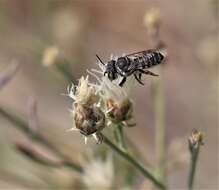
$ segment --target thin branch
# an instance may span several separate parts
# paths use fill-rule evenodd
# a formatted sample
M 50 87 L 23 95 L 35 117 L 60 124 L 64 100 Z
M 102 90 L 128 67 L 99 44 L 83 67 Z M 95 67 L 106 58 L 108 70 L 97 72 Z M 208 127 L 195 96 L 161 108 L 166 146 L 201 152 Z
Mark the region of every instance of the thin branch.
M 162 69 L 160 69 L 160 80 L 154 81 L 152 85 L 154 96 L 155 128 L 155 141 L 157 161 L 158 162 L 157 171 L 158 176 L 160 180 L 164 183 L 166 182 L 166 136 L 165 115 L 165 107 L 164 88 L 164 84 L 162 80 Z M 163 49 L 167 46 L 166 45 L 161 39 L 160 33 L 161 21 L 160 10 L 155 8 L 153 8 L 147 12 L 145 16 L 145 25 L 147 29 L 149 39 L 151 40 L 151 44 L 154 49 Z
M 161 189 L 165 189 L 165 186 L 160 182 L 148 171 L 140 164 L 133 158 L 127 153 L 122 151 L 123 150 L 121 150 L 115 145 L 105 136 L 102 137 L 104 138 L 103 142 L 113 150 L 116 152 L 122 157 L 126 160 L 142 173 L 145 177 L 152 181 L 157 187 Z
M 15 61 L 11 62 L 13 63 L 10 63 L 8 67 L 2 71 L 1 70 L 0 77 L 0 90 L 14 77 L 19 68 L 19 66 L 20 64 Z
M 156 153 L 158 164 L 157 170 L 158 176 L 163 182 L 167 180 L 165 180 L 166 172 L 166 136 L 165 117 L 165 104 L 163 88 L 164 88 L 163 84 L 162 79 L 158 81 L 153 81 L 153 86 L 154 98 L 155 126 L 155 133 L 156 149 Z
M 199 148 L 198 148 L 192 152 L 191 157 L 191 161 L 189 175 L 189 183 L 188 187 L 189 185 L 189 190 L 192 190 L 193 188 L 195 174 L 197 163 L 199 152 Z
M 114 132 L 115 138 L 120 148 L 126 152 L 127 152 L 127 148 L 126 143 L 124 137 L 123 130 L 123 126 L 120 124 L 116 124 L 118 125 L 114 126 Z
M 15 128 L 20 130 L 26 134 L 34 141 L 41 144 L 52 151 L 53 152 L 63 160 L 63 165 L 68 167 L 80 173 L 84 172 L 83 171 L 82 167 L 75 163 L 71 160 L 68 158 L 62 153 L 52 144 L 45 138 L 41 135 L 42 134 L 32 132 L 29 128 L 27 123 L 20 118 L 19 118 L 16 116 L 11 114 L 1 107 L 0 108 L 0 115 L 2 116 L 12 123 Z

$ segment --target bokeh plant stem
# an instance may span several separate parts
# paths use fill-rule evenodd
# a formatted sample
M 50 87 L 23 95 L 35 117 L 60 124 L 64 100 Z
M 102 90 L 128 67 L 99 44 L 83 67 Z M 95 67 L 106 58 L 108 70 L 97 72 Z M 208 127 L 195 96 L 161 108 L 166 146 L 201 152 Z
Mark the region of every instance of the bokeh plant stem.
M 164 89 L 163 83 L 161 78 L 160 80 L 153 81 L 153 92 L 154 98 L 155 126 L 155 141 L 157 160 L 158 161 L 157 172 L 158 178 L 163 182 L 165 182 L 165 178 L 166 174 L 165 169 L 165 163 L 166 139 L 166 135 L 165 130 L 166 132 L 165 123 L 165 109 L 164 94 L 163 87 Z M 160 71 L 160 78 L 162 74 Z
M 62 63 L 56 63 L 55 65 L 57 69 L 65 78 L 69 83 L 72 83 L 76 85 L 77 83 L 76 79 L 75 78 L 71 72 L 71 70 L 69 66 L 69 63 L 65 60 L 64 59 Z
M 103 136 L 104 140 L 102 141 L 114 151 L 117 152 L 117 153 L 131 164 L 138 170 L 148 179 L 155 185 L 160 189 L 165 189 L 164 183 L 163 185 L 160 181 L 159 181 L 148 171 L 139 163 L 127 153 L 123 151 L 120 149 L 115 145 L 105 136 Z
M 52 144 L 45 138 L 41 135 L 42 134 L 32 132 L 29 128 L 27 123 L 20 118 L 10 113 L 1 107 L 0 108 L 0 115 L 2 116 L 12 123 L 14 127 L 22 131 L 34 141 L 44 146 L 50 150 L 63 160 L 62 165 L 70 168 L 77 172 L 81 173 L 83 171 L 82 167 L 75 163 L 71 160 L 68 158 L 62 153 Z
M 165 117 L 165 107 L 164 90 L 164 86 L 162 78 L 162 68 L 160 68 L 159 73 L 159 77 L 160 78 L 155 81 L 153 81 L 152 87 L 154 100 L 155 124 L 155 144 L 157 160 L 157 168 L 156 170 L 158 178 L 164 183 L 165 183 L 166 179 L 165 180 L 166 174 L 166 163 L 165 159 L 166 153 L 166 138 Z M 152 48 L 159 50 L 163 50 L 167 48 L 166 47 L 165 43 L 161 40 L 160 33 L 161 23 L 161 19 L 160 10 L 156 8 L 153 8 L 146 13 L 145 18 L 145 24 L 147 28 L 148 34 L 148 36 L 151 42 Z
M 200 149 L 200 146 L 204 144 L 203 141 L 203 136 L 202 132 L 199 131 L 195 129 L 192 132 L 191 136 L 189 138 L 189 148 L 191 156 L 190 167 L 188 183 L 188 186 L 189 190 L 191 190 L 193 187 L 195 174 L 198 158 L 199 153 Z
M 189 190 L 192 190 L 193 188 L 194 179 L 196 168 L 198 158 L 199 152 L 199 146 L 198 148 L 192 151 L 191 154 L 190 170 L 189 173 L 189 182 L 188 187 L 189 185 Z

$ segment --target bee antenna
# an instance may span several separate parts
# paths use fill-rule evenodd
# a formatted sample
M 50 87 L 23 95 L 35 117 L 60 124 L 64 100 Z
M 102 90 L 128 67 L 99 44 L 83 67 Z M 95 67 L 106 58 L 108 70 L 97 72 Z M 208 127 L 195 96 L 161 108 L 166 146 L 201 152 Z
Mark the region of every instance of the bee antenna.
M 97 59 L 104 65 L 106 65 L 104 63 L 98 55 L 96 54 Z

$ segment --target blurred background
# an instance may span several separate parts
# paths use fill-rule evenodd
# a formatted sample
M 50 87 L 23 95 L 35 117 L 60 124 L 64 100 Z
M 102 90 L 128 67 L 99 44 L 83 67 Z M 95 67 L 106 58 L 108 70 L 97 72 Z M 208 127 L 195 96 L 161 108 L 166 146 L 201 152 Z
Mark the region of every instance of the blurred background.
M 72 101 L 67 97 L 60 95 L 67 92 L 67 87 L 70 83 L 52 63 L 53 57 L 45 58 L 45 54 L 59 54 L 68 64 L 70 72 L 75 83 L 82 75 L 87 75 L 87 69 L 97 68 L 95 54 L 99 54 L 106 62 L 112 54 L 119 56 L 123 54 L 151 48 L 144 21 L 144 17 L 148 10 L 155 8 L 159 9 L 161 20 L 160 34 L 168 49 L 168 62 L 162 69 L 162 80 L 164 85 L 165 117 L 168 162 L 177 157 L 180 162 L 179 167 L 173 167 L 168 174 L 168 185 L 173 189 L 185 189 L 187 185 L 187 179 L 189 168 L 189 160 L 187 140 L 193 128 L 199 128 L 204 134 L 204 144 L 200 153 L 195 184 L 196 189 L 218 189 L 218 132 L 217 118 L 218 114 L 217 103 L 218 96 L 217 91 L 218 38 L 217 27 L 218 23 L 217 14 L 218 0 L 171 0 L 167 1 L 139 0 L 111 0 L 107 1 L 97 0 L 42 0 L 38 1 L 30 0 L 0 0 L 0 73 L 4 73 L 14 59 L 20 64 L 12 79 L 5 86 L 0 89 L 0 106 L 6 108 L 11 112 L 26 121 L 30 120 L 30 106 L 37 106 L 38 129 L 57 149 L 77 163 L 85 162 L 82 155 L 92 150 L 101 149 L 100 145 L 96 145 L 93 141 L 86 146 L 79 133 L 70 133 L 65 131 L 72 127 L 72 119 L 68 111 L 71 107 Z M 34 142 L 23 133 L 16 129 L 13 124 L 1 115 L 0 120 L 0 189 L 35 189 L 42 188 L 79 189 L 80 175 L 64 167 L 59 168 L 47 166 L 34 162 L 20 152 L 18 147 L 27 147 L 56 162 L 60 159 Z M 131 139 L 134 145 L 147 161 L 153 165 L 155 156 L 154 126 L 156 117 L 154 113 L 154 100 L 152 90 L 153 79 L 149 77 L 144 77 L 145 86 L 135 85 L 132 96 L 134 103 L 134 115 L 137 126 L 125 129 L 125 135 Z M 135 179 L 136 187 L 144 189 L 148 188 L 140 174 L 139 179 Z M 119 184 L 118 189 L 123 187 Z

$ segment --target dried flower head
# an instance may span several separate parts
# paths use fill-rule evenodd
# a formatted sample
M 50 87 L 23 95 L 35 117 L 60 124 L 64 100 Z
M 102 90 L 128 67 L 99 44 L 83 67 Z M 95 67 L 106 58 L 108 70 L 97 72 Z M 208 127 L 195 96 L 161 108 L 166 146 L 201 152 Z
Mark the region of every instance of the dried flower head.
M 160 24 L 161 21 L 160 16 L 160 10 L 157 8 L 152 8 L 146 12 L 144 16 L 144 23 L 145 25 L 149 30 L 157 28 Z
M 107 116 L 111 121 L 115 123 L 119 123 L 122 122 L 126 126 L 130 126 L 132 125 L 125 122 L 129 120 L 133 117 L 132 116 L 133 109 L 132 102 L 128 99 L 126 99 L 119 103 L 116 102 L 111 99 L 107 99 L 109 100 L 106 100 L 106 104 L 107 112 L 106 111 Z
M 192 131 L 191 137 L 190 135 L 189 140 L 189 144 L 190 150 L 198 148 L 199 146 L 204 144 L 203 139 L 203 133 L 195 129 Z
M 87 141 L 87 137 L 91 136 L 92 135 L 98 143 L 101 143 L 103 139 L 101 134 L 100 132 L 105 126 L 105 116 L 104 114 L 98 105 L 99 97 L 96 90 L 95 86 L 91 84 L 89 84 L 88 77 L 88 76 L 85 78 L 82 76 L 79 81 L 78 86 L 76 86 L 72 85 L 68 90 L 68 96 L 72 98 L 74 100 L 73 105 L 72 113 L 74 126 L 71 130 L 76 130 L 80 132 L 85 138 L 85 144 Z
M 105 116 L 103 112 L 97 107 L 86 107 L 79 104 L 80 105 L 75 106 L 74 110 L 72 111 L 73 117 L 73 127 L 68 131 L 76 130 L 74 131 L 78 131 L 84 136 L 85 142 L 85 144 L 87 144 L 87 140 L 90 136 L 94 137 L 94 138 L 98 144 L 101 143 L 102 143 L 103 139 L 102 135 L 100 132 L 105 126 Z
M 72 98 L 74 101 L 74 103 L 83 105 L 88 106 L 92 105 L 98 101 L 98 95 L 94 86 L 89 84 L 88 77 L 87 75 L 85 79 L 83 76 L 82 76 L 79 81 L 78 85 L 76 86 L 72 84 L 72 86 L 68 88 L 68 96 Z
M 105 116 L 101 109 L 95 106 L 90 107 L 86 107 L 79 104 L 79 105 L 76 106 L 74 111 L 73 114 L 73 119 L 75 124 L 76 130 L 77 128 L 80 132 L 82 134 L 86 137 L 93 134 L 99 144 L 102 140 L 103 139 L 98 137 L 101 137 L 95 134 L 97 133 L 103 129 L 105 125 Z
M 98 80 L 97 84 L 90 83 L 87 75 L 85 79 L 82 75 L 77 86 L 73 85 L 68 88 L 68 96 L 74 100 L 72 113 L 73 117 L 74 127 L 70 130 L 76 130 L 83 134 L 85 138 L 85 142 L 87 141 L 87 137 L 92 136 L 95 138 L 98 143 L 102 143 L 103 138 L 100 132 L 105 126 L 105 122 L 109 125 L 114 122 L 120 123 L 126 126 L 131 126 L 134 124 L 128 124 L 128 122 L 132 117 L 133 108 L 132 107 L 132 102 L 129 98 L 130 87 L 128 81 L 125 86 L 122 88 L 115 84 L 111 82 L 108 78 L 104 76 L 101 68 L 102 71 L 93 70 L 93 72 L 87 71 Z M 97 73 L 102 75 L 100 77 L 95 74 Z
M 47 67 L 52 65 L 56 63 L 57 61 L 57 59 L 60 54 L 59 50 L 56 46 L 53 46 L 46 48 L 43 55 L 42 63 L 45 67 L 46 65 Z

